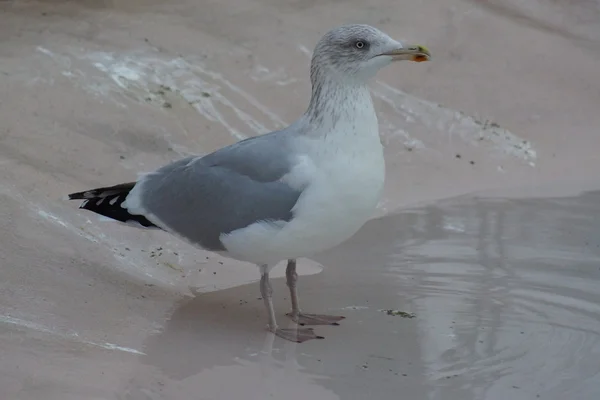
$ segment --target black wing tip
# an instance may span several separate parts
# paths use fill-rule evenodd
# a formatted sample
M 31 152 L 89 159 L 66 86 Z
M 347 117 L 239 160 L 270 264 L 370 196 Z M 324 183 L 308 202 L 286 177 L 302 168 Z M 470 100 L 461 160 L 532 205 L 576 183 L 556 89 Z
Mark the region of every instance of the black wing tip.
M 72 200 L 85 199 L 85 197 L 84 197 L 86 192 L 79 192 L 75 193 L 72 193 L 67 195 L 64 199 L 67 200 Z
M 136 222 L 147 228 L 159 228 L 142 215 L 134 215 L 122 206 L 134 184 L 128 183 L 109 187 L 93 189 L 80 192 L 72 193 L 65 197 L 69 200 L 83 200 L 78 208 L 85 209 L 123 223 Z
M 128 193 L 135 186 L 136 182 L 129 182 L 107 187 L 96 188 L 69 194 L 64 198 L 67 200 L 82 200 L 93 199 L 99 197 L 105 197 L 110 196 L 116 194 Z
M 93 197 L 93 196 L 86 195 L 87 192 L 76 192 L 78 193 L 73 193 L 69 194 L 62 199 L 67 200 L 83 200 L 80 204 L 78 208 L 80 209 L 84 209 L 88 208 L 86 206 Z
M 66 196 L 66 200 L 85 200 L 92 199 L 98 197 L 102 197 L 99 195 L 103 194 L 103 189 L 89 189 L 91 190 L 80 191 L 82 192 L 77 192 L 69 194 Z

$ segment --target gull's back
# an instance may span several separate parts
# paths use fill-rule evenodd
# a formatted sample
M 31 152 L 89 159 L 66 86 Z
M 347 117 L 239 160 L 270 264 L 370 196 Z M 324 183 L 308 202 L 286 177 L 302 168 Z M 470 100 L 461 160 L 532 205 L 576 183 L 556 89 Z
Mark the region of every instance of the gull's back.
M 143 177 L 129 194 L 123 205 L 131 214 L 142 214 L 156 225 L 208 250 L 226 251 L 220 236 L 260 221 L 273 223 L 289 221 L 293 216 L 292 210 L 301 193 L 301 189 L 292 187 L 280 180 L 293 169 L 295 156 L 293 145 L 296 135 L 287 129 L 240 141 L 201 157 L 189 157 L 169 164 Z

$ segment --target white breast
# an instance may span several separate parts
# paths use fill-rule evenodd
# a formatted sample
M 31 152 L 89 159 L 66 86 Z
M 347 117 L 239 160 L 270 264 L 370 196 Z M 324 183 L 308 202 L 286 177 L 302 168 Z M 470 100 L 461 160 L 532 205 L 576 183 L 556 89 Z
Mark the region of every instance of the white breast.
M 306 257 L 335 246 L 351 237 L 374 213 L 384 187 L 385 171 L 383 151 L 379 136 L 377 119 L 369 97 L 368 102 L 352 112 L 353 117 L 338 121 L 334 130 L 327 126 L 321 127 L 327 131 L 311 137 L 299 137 L 298 148 L 302 149 L 298 155 L 298 165 L 283 179 L 293 186 L 303 186 L 304 190 L 293 210 L 295 215 L 289 223 L 270 224 L 261 222 L 233 232 L 221 238 L 231 256 L 258 264 L 273 264 L 285 259 Z
M 378 133 L 377 119 L 374 112 L 369 113 L 368 108 L 355 119 L 337 125 L 336 130 L 328 133 L 324 142 L 315 144 L 311 157 L 315 166 L 310 185 L 303 193 L 294 210 L 297 217 L 282 230 L 306 244 L 305 250 L 313 253 L 333 247 L 351 237 L 374 213 L 383 189 L 385 177 L 385 167 L 382 147 Z

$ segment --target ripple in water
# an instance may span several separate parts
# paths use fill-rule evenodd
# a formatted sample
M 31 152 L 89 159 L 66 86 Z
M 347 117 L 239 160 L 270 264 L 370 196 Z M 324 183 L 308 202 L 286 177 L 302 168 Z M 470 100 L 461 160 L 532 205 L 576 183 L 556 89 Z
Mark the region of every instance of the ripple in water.
M 402 281 L 417 307 L 422 335 L 422 353 L 430 380 L 434 382 L 431 398 L 440 399 L 505 399 L 509 392 L 512 398 L 593 399 L 600 393 L 600 266 L 600 193 L 589 193 L 577 198 L 510 200 L 472 200 L 422 209 L 392 217 L 402 219 L 394 224 L 411 227 L 397 233 L 396 253 L 387 273 Z

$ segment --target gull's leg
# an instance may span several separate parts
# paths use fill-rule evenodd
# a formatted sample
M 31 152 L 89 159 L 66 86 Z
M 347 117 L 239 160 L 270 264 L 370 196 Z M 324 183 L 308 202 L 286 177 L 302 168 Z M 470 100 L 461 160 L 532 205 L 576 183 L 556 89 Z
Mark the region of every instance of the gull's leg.
M 291 301 L 292 309 L 291 313 L 287 314 L 293 319 L 291 320 L 297 321 L 300 314 L 299 302 L 297 292 L 297 285 L 298 275 L 296 271 L 296 259 L 292 259 L 288 261 L 286 269 L 286 283 L 289 289 Z
M 302 328 L 282 329 L 277 326 L 275 314 L 272 299 L 272 289 L 269 278 L 268 272 L 266 266 L 262 266 L 262 274 L 260 284 L 260 290 L 268 315 L 268 329 L 277 336 L 290 341 L 301 343 L 313 339 L 323 339 L 323 337 L 315 334 L 312 328 Z
M 339 325 L 338 321 L 340 321 L 346 317 L 340 316 L 336 316 L 313 314 L 308 314 L 300 312 L 297 290 L 297 284 L 298 276 L 296 270 L 296 259 L 289 259 L 286 270 L 286 283 L 289 288 L 292 306 L 292 311 L 287 314 L 291 319 L 301 325 Z

